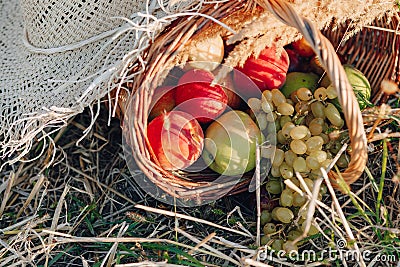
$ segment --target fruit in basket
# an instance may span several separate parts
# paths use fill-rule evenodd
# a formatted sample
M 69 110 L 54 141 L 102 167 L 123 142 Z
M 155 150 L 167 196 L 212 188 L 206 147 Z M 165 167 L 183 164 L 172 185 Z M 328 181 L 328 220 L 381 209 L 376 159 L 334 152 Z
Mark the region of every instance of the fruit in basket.
M 227 105 L 232 109 L 239 109 L 242 103 L 242 100 L 239 95 L 235 92 L 234 87 L 234 85 L 231 72 L 224 77 L 220 83 L 225 92 L 225 93 L 227 96 Z
M 175 106 L 175 88 L 171 86 L 161 86 L 156 88 L 152 99 L 152 104 L 149 106 L 152 107 L 152 108 L 149 115 L 149 119 L 151 120 L 160 115 L 163 113 L 171 111 Z
M 211 71 L 215 69 L 222 61 L 224 56 L 224 44 L 221 36 L 217 35 L 218 36 L 210 37 L 206 38 L 200 41 L 196 40 L 193 45 L 190 46 L 189 55 L 189 60 L 188 65 L 193 68 L 206 70 Z
M 300 88 L 304 87 L 309 89 L 313 92 L 318 84 L 319 76 L 314 73 L 310 72 L 309 73 L 299 72 L 292 72 L 287 74 L 285 83 L 281 89 L 282 93 L 286 96 L 284 97 L 289 97 L 291 93 L 295 91 Z
M 218 117 L 220 115 L 225 111 L 228 100 L 228 98 L 223 88 L 217 84 L 213 85 L 211 84 L 214 79 L 214 75 L 209 71 L 197 69 L 193 69 L 186 72 L 179 80 L 175 94 L 176 108 L 180 110 L 188 113 L 195 117 L 200 123 L 207 123 Z
M 276 47 L 268 47 L 263 50 L 257 58 L 252 56 L 247 59 L 242 67 L 240 66 L 236 67 L 236 71 L 234 73 L 234 81 L 237 91 L 244 97 L 260 96 L 260 91 L 269 90 L 281 87 L 285 81 L 287 72 L 289 67 L 289 57 L 286 51 L 282 48 L 279 53 Z M 258 87 L 258 88 L 253 85 L 251 81 L 255 83 Z
M 203 148 L 204 138 L 203 131 L 200 125 L 194 117 L 187 113 L 180 111 L 173 110 L 157 117 L 150 122 L 147 127 L 147 136 L 151 149 L 154 153 L 155 159 L 164 170 L 173 170 L 184 169 L 188 167 L 200 157 Z
M 302 38 L 296 41 L 291 44 L 294 51 L 299 55 L 303 57 L 310 57 L 314 55 L 314 52 L 312 48 L 308 42 L 302 36 Z
M 257 141 L 261 142 L 262 138 L 261 132 L 255 123 L 247 113 L 241 111 L 233 110 L 224 114 L 209 125 L 205 133 L 204 147 L 202 157 L 207 166 L 216 172 L 225 175 L 232 176 L 241 175 L 251 170 L 255 167 L 255 154 Z

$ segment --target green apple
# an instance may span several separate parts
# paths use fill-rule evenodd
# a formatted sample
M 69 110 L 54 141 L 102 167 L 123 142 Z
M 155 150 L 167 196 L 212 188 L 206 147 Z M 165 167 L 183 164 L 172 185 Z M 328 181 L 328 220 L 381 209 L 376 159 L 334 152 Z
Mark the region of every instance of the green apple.
M 310 72 L 311 73 L 295 72 L 289 72 L 286 77 L 286 81 L 282 88 L 280 89 L 283 94 L 287 97 L 289 97 L 291 93 L 302 87 L 308 88 L 313 92 L 316 88 L 318 84 L 319 77 L 317 74 Z
M 261 143 L 263 139 L 263 135 L 256 124 L 246 112 L 233 110 L 224 114 L 214 121 L 206 130 L 204 147 L 202 156 L 207 166 L 216 172 L 223 175 L 234 176 L 243 174 L 255 168 L 256 162 L 255 155 L 257 142 Z

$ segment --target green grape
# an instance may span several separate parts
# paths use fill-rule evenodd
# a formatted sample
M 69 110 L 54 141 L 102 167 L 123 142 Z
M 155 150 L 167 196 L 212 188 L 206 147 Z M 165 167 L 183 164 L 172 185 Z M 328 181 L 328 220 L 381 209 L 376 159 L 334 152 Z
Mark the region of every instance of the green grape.
M 283 240 L 279 239 L 275 239 L 271 245 L 271 248 L 276 251 L 278 251 L 282 250 L 283 244 Z
M 327 144 L 330 140 L 328 135 L 324 133 L 320 133 L 319 135 L 323 140 L 325 145 L 326 144 Z
M 327 144 L 326 148 L 329 149 L 330 152 L 334 154 L 337 154 L 343 145 L 339 142 L 341 141 L 336 140 L 335 141 L 331 141 Z
M 298 103 L 300 100 L 297 95 L 297 91 L 298 90 L 294 91 L 290 94 L 290 99 L 291 99 L 293 103 Z
M 319 88 L 318 88 L 314 91 L 314 95 L 315 99 L 320 100 L 318 101 L 323 101 L 327 99 L 327 95 L 326 88 L 322 87 Z
M 298 125 L 300 126 L 296 126 L 290 130 L 290 137 L 293 139 L 302 139 L 307 136 L 308 130 L 308 128 L 307 127 L 303 125 Z
M 328 159 L 324 160 L 321 164 L 321 168 L 322 166 L 326 171 L 332 161 L 332 159 Z M 327 154 L 328 156 L 328 153 Z
M 334 99 L 338 97 L 337 92 L 333 85 L 329 85 L 326 89 L 327 97 L 330 99 Z
M 293 177 L 289 179 L 292 183 L 298 187 L 300 187 L 300 183 L 298 179 L 295 177 Z
M 327 186 L 325 184 L 321 184 L 320 188 L 320 192 L 321 196 L 324 196 L 327 192 Z
M 307 141 L 310 137 L 311 139 L 312 135 L 309 129 L 307 127 L 307 133 L 305 137 L 300 140 L 305 141 Z
M 311 170 L 310 177 L 314 179 L 315 179 L 322 176 L 322 174 L 320 168 L 313 170 Z
M 305 123 L 306 125 L 310 125 L 310 122 L 315 118 L 313 114 L 311 113 L 313 112 L 309 112 L 305 117 Z
M 300 88 L 296 91 L 296 93 L 297 97 L 302 101 L 308 101 L 312 98 L 313 94 L 312 93 L 308 88 L 302 87 Z
M 272 102 L 272 94 L 270 90 L 267 90 L 263 91 L 261 100 L 265 100 L 271 102 Z
M 265 225 L 265 224 L 270 222 L 272 221 L 272 217 L 271 212 L 267 211 L 268 210 L 264 210 L 261 212 L 260 221 L 261 225 Z
M 291 117 L 286 115 L 285 116 L 281 116 L 280 121 L 279 119 L 279 123 L 281 127 L 282 129 L 283 127 L 287 122 L 291 122 Z
M 272 124 L 275 126 L 274 130 L 275 128 L 274 132 L 276 134 L 280 129 L 281 131 L 281 127 L 279 121 L 278 120 L 274 122 L 269 123 Z
M 294 112 L 294 108 L 291 104 L 287 103 L 282 103 L 277 106 L 277 111 L 282 115 L 292 115 Z
M 275 233 L 276 233 L 276 226 L 275 224 L 270 222 L 271 223 L 266 223 L 264 227 L 263 226 L 263 231 L 265 235 L 269 235 Z
M 271 174 L 272 176 L 277 178 L 280 177 L 281 177 L 281 175 L 279 167 L 272 166 L 271 169 Z
M 309 178 L 304 178 L 304 181 L 310 191 L 312 192 L 314 184 L 313 180 L 312 180 Z M 302 192 L 306 192 L 306 191 L 302 184 L 300 184 L 300 188 L 304 191 Z
M 293 220 L 294 216 L 293 212 L 289 209 L 285 207 L 277 207 L 276 210 L 276 216 L 279 221 L 283 223 L 289 223 Z
M 327 158 L 327 154 L 326 152 L 321 150 L 316 150 L 318 151 L 312 151 L 309 155 L 309 156 L 314 158 L 320 163 L 324 162 Z
M 341 155 L 340 156 L 338 160 L 337 159 L 336 165 L 341 168 L 347 168 L 349 163 L 349 159 L 348 159 L 347 155 L 343 154 Z
M 280 181 L 274 180 L 270 180 L 272 181 L 268 181 L 266 185 L 266 189 L 269 193 L 274 194 L 280 194 L 282 191 L 282 185 Z
M 272 160 L 272 165 L 276 167 L 278 167 L 283 163 L 284 159 L 284 152 L 283 150 L 278 148 L 279 149 L 276 149 L 273 161 Z
M 266 101 L 261 101 L 261 108 L 264 112 L 268 114 L 268 113 L 272 113 L 274 111 L 274 107 L 272 103 L 273 102 L 268 101 L 264 100 Z
M 296 158 L 297 158 L 297 154 L 292 151 L 293 150 L 290 150 L 286 151 L 284 155 L 285 161 L 288 165 L 293 167 L 293 163 Z
M 279 144 L 286 144 L 287 142 L 287 140 L 282 133 L 282 130 L 279 130 L 276 136 L 276 138 Z
M 307 167 L 311 169 L 311 170 L 315 170 L 320 168 L 320 164 L 316 158 L 311 156 L 307 156 L 306 159 L 306 163 Z
M 282 132 L 283 136 L 287 139 L 290 138 L 290 133 L 292 129 L 296 127 L 294 123 L 290 122 L 287 122 L 282 128 Z
M 287 188 L 283 190 L 280 196 L 280 205 L 284 207 L 291 207 L 293 204 L 293 190 Z
M 328 124 L 328 123 L 325 122 L 322 126 L 323 133 L 324 132 L 325 132 L 330 128 Z
M 286 103 L 286 98 L 283 94 L 279 89 L 273 89 L 271 92 L 272 96 L 272 101 L 273 103 L 277 108 L 280 104 L 285 103 Z
M 343 127 L 344 123 L 343 119 L 341 117 L 339 112 L 335 106 L 331 103 L 328 103 L 324 110 L 324 112 L 330 123 L 335 126 L 340 128 Z
M 309 112 L 310 110 L 310 104 L 307 102 L 301 101 L 295 104 L 295 110 L 299 115 L 303 115 Z
M 292 230 L 288 232 L 287 236 L 287 240 L 293 241 L 302 235 L 302 232 L 298 230 Z
M 307 151 L 307 146 L 305 142 L 304 141 L 295 139 L 296 140 L 292 140 L 290 144 L 290 147 L 293 152 L 299 155 L 305 154 Z M 308 142 L 308 141 L 309 140 L 305 141 Z
M 261 245 L 264 246 L 268 244 L 271 240 L 272 239 L 268 236 L 267 235 L 263 235 L 260 240 Z
M 280 167 L 280 172 L 283 178 L 286 179 L 291 179 L 289 178 L 293 177 L 293 168 L 290 166 L 285 162 L 284 162 L 280 165 L 279 169 Z
M 322 126 L 325 122 L 323 118 L 319 118 L 318 117 L 314 118 L 312 121 L 311 119 L 310 125 L 314 124 L 318 124 Z
M 254 98 L 249 98 L 247 102 L 248 105 L 253 112 L 259 112 L 261 109 L 261 100 L 257 98 L 256 98 L 252 97 Z
M 320 118 L 325 119 L 326 116 L 324 110 L 325 108 L 323 104 L 319 101 L 314 101 L 316 102 L 311 103 L 310 107 L 313 115 L 314 115 L 315 118 Z
M 307 149 L 306 147 L 307 152 L 311 153 L 313 151 L 322 150 L 322 148 L 324 141 L 321 136 L 313 136 L 309 138 L 305 143 L 307 147 Z
M 295 207 L 299 207 L 303 206 L 306 202 L 306 198 L 303 194 L 303 196 L 297 192 L 294 192 L 293 197 L 293 206 Z
M 309 127 L 309 129 L 312 135 L 320 135 L 323 131 L 323 126 L 320 124 L 315 122 L 315 118 L 314 120 L 310 122 Z
M 318 228 L 311 224 L 310 228 L 308 232 L 308 234 L 309 236 L 314 235 L 319 233 Z M 301 230 L 304 232 L 306 224 L 306 222 L 303 222 L 301 225 Z
M 273 209 L 271 213 L 272 219 L 275 221 L 279 221 L 277 215 L 277 209 L 280 207 L 277 207 L 273 208 Z
M 293 165 L 293 167 L 294 171 L 301 172 L 307 172 L 307 167 L 306 160 L 302 157 L 298 157 L 294 160 Z
M 300 209 L 298 213 L 298 216 L 299 218 L 298 222 L 301 226 L 301 223 L 303 223 L 307 217 L 307 214 L 308 210 L 304 208 L 302 209 Z
M 298 246 L 291 241 L 288 241 L 283 243 L 282 248 L 286 253 L 289 253 L 293 251 L 297 252 L 298 250 Z

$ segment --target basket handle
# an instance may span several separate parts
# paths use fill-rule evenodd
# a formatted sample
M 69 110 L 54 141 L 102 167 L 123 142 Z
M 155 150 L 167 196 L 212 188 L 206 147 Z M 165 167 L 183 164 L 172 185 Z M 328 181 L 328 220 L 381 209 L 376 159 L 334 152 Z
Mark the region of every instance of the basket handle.
M 357 99 L 349 82 L 347 76 L 334 48 L 330 42 L 315 26 L 311 21 L 306 18 L 299 16 L 288 2 L 281 0 L 258 0 L 260 5 L 268 10 L 284 23 L 297 29 L 309 43 L 318 57 L 338 94 L 339 103 L 341 104 L 346 123 L 349 131 L 350 143 L 352 149 L 350 162 L 347 169 L 341 174 L 345 182 L 349 185 L 356 181 L 360 177 L 364 170 L 366 165 L 368 156 L 367 149 L 367 140 L 363 124 L 362 116 Z M 333 181 L 333 185 L 338 188 L 336 181 L 338 177 L 337 173 L 330 171 L 329 176 Z

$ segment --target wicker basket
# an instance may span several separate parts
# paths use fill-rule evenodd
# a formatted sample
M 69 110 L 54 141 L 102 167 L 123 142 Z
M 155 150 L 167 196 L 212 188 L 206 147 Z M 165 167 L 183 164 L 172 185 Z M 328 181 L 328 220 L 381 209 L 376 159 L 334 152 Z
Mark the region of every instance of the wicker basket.
M 148 148 L 146 133 L 150 102 L 158 81 L 164 78 L 166 74 L 162 67 L 168 65 L 187 41 L 193 36 L 213 25 L 205 18 L 200 16 L 197 20 L 187 20 L 183 22 L 179 19 L 159 36 L 151 46 L 147 54 L 147 71 L 141 74 L 132 85 L 132 89 L 135 93 L 132 99 L 120 94 L 119 104 L 124 116 L 123 130 L 126 142 L 129 148 L 128 154 L 132 155 L 138 167 L 145 175 L 145 179 L 156 186 L 165 196 L 198 203 L 203 201 L 214 200 L 218 196 L 246 191 L 252 176 L 241 177 L 238 181 L 237 177 L 221 177 L 215 182 L 216 174 L 207 171 L 199 173 L 194 177 L 183 172 L 177 173 L 164 170 L 151 160 L 154 156 Z M 349 133 L 352 150 L 351 160 L 346 171 L 340 174 L 349 185 L 358 179 L 366 166 L 367 158 L 367 141 L 361 112 L 358 103 L 335 50 L 343 36 L 343 31 L 339 30 L 331 33 L 328 31 L 324 32 L 328 39 L 308 20 L 298 16 L 290 4 L 281 0 L 268 0 L 262 8 L 267 8 L 279 19 L 288 25 L 297 28 L 311 45 L 337 90 Z M 381 31 L 372 27 L 364 29 L 361 33 L 339 46 L 339 53 L 346 56 L 349 63 L 353 63 L 366 74 L 371 81 L 373 88 L 378 88 L 381 80 L 385 78 L 398 79 L 399 71 L 398 61 L 399 35 L 395 33 L 398 21 L 393 20 L 390 26 L 393 31 Z M 238 1 L 227 1 L 216 9 L 208 5 L 201 13 L 210 15 L 218 20 L 228 14 L 249 8 L 245 3 Z M 381 57 L 385 57 L 386 66 L 378 62 Z M 329 174 L 334 182 L 337 174 L 331 171 Z M 377 27 L 382 26 L 380 21 L 376 21 Z M 374 58 L 368 61 L 362 58 Z M 390 47 L 390 54 L 386 49 Z M 354 57 L 355 53 L 361 56 Z M 375 38 L 379 40 L 377 44 Z

